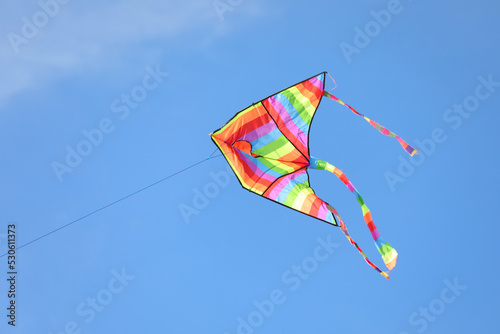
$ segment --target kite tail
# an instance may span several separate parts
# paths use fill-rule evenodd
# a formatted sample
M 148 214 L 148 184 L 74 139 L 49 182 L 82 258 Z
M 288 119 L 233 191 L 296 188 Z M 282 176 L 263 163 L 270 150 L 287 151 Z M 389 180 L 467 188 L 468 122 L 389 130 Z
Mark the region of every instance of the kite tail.
M 363 117 L 367 121 L 380 132 L 383 134 L 397 139 L 398 141 L 408 154 L 409 153 L 411 157 L 419 151 L 411 146 L 400 137 L 378 123 L 370 119 L 357 111 L 349 105 L 339 99 L 330 93 L 324 90 L 323 96 L 327 97 L 349 108 L 353 112 L 359 116 Z
M 338 177 L 351 191 L 355 196 L 362 209 L 364 219 L 366 224 L 370 231 L 378 250 L 381 254 L 384 262 L 389 271 L 385 272 L 381 270 L 369 260 L 365 254 L 355 241 L 350 237 L 345 224 L 335 208 L 328 204 L 328 209 L 332 212 L 339 223 L 341 229 L 351 244 L 355 246 L 367 263 L 385 277 L 389 280 L 389 272 L 395 267 L 398 254 L 392 246 L 381 238 L 377 228 L 373 222 L 370 210 L 368 209 L 361 196 L 345 174 L 340 170 L 327 162 L 311 157 L 310 158 L 311 168 L 330 171 Z

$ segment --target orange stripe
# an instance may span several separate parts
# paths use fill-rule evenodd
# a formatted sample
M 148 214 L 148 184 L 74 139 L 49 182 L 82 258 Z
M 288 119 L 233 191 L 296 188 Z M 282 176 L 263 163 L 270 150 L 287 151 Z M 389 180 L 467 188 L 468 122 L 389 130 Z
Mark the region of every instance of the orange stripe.
M 320 198 L 316 196 L 316 198 L 313 203 L 310 210 L 309 214 L 315 217 L 318 217 L 319 210 L 322 204 L 324 204 L 324 201 L 320 199 Z
M 373 221 L 372 217 L 371 212 L 367 212 L 363 217 L 366 223 L 369 224 L 370 222 L 374 222 Z M 371 229 L 370 230 L 371 232 Z
M 317 197 L 315 194 L 312 193 L 307 195 L 300 209 L 300 211 L 301 211 L 308 214 L 311 212 L 311 209 L 314 202 Z
M 225 154 L 229 161 L 230 160 L 234 167 L 236 173 L 242 184 L 244 184 L 246 189 L 252 189 L 252 188 L 261 193 L 263 193 L 271 183 L 271 181 L 261 178 L 252 171 L 250 167 L 246 164 L 242 162 L 235 150 L 228 146 L 229 150 Z
M 250 132 L 267 123 L 271 121 L 271 119 L 267 113 L 265 114 L 260 114 L 256 117 L 249 120 L 242 116 L 242 120 L 234 123 L 227 130 L 229 131 L 224 131 L 226 136 L 225 141 L 229 143 L 232 143 L 236 141 L 243 135 Z
M 315 92 L 310 91 L 309 89 L 310 88 L 305 85 L 297 85 L 296 87 L 301 94 L 306 98 L 309 100 L 313 107 L 317 107 L 319 100 L 317 96 L 317 93 Z M 319 92 L 319 91 L 316 87 L 311 84 L 309 86 L 315 87 L 314 88 L 315 90 Z M 320 96 L 322 95 L 320 94 L 319 94 Z
M 307 97 L 311 101 L 312 105 L 316 107 L 317 109 L 317 106 L 322 95 L 322 90 L 317 87 L 310 82 L 311 81 L 306 81 L 299 85 L 297 85 L 297 87 L 302 94 Z
M 226 142 L 232 143 L 238 139 L 243 134 L 252 131 L 256 128 L 271 121 L 270 117 L 262 106 L 261 104 L 253 109 L 245 111 L 243 111 L 232 120 L 230 125 L 229 125 L 220 132 L 215 132 L 214 135 L 215 136 Z

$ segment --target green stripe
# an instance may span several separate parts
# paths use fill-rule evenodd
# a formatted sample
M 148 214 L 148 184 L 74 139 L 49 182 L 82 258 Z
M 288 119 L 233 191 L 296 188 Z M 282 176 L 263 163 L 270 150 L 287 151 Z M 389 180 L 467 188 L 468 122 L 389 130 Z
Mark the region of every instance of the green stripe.
M 280 158 L 278 157 L 285 155 L 280 152 L 279 156 L 275 156 L 277 155 L 277 151 L 286 146 L 287 144 L 290 145 L 287 153 L 291 153 L 292 146 L 287 138 L 283 135 L 282 135 L 275 140 L 265 145 L 254 151 L 252 152 L 254 153 L 263 156 L 273 158 Z
M 326 170 L 327 168 L 328 163 L 322 160 L 318 159 L 317 162 L 317 168 L 315 169 L 322 170 Z
M 298 192 L 293 204 L 292 207 L 293 208 L 297 210 L 300 210 L 304 202 L 304 201 L 297 203 L 299 195 L 303 195 L 301 196 L 305 199 L 310 194 L 314 194 L 314 192 L 310 186 L 307 187 L 302 189 Z M 295 204 L 299 204 L 301 205 L 297 207 L 293 207 L 296 205 Z M 307 214 L 310 214 L 310 212 L 307 212 Z
M 310 99 L 301 93 L 297 87 L 295 86 L 290 89 L 290 90 L 295 96 L 304 107 L 306 112 L 307 112 L 307 116 L 302 117 L 303 119 L 307 119 L 307 124 L 311 125 L 312 118 L 317 109 L 318 108 L 314 107 Z
M 370 212 L 370 211 L 367 206 L 363 203 L 361 206 L 363 214 L 363 217 L 366 213 Z
M 297 111 L 299 115 L 304 122 L 310 126 L 312 119 L 315 109 L 312 105 L 309 99 L 308 99 L 300 93 L 296 87 L 293 87 L 281 93 L 287 98 Z
M 306 181 L 293 187 L 293 189 L 292 189 L 287 197 L 287 198 L 283 204 L 284 204 L 291 207 L 297 198 L 299 193 L 304 189 L 309 188 L 309 183 L 306 179 Z
M 390 244 L 386 242 L 386 243 L 379 248 L 379 252 L 381 253 L 383 258 L 385 259 L 394 249 Z
M 270 169 L 282 175 L 285 175 L 290 173 L 294 171 L 294 168 L 287 165 L 279 161 L 275 160 L 268 159 L 264 157 L 259 157 L 258 160 L 262 163 L 268 168 L 269 168 L 268 171 L 263 171 L 267 173 Z

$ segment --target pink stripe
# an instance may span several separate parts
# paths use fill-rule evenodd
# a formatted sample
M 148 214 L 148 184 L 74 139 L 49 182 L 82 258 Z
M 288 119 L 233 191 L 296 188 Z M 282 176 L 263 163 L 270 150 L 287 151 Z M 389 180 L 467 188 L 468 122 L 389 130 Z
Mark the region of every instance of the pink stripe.
M 279 194 L 290 181 L 292 179 L 306 172 L 303 169 L 302 171 L 289 174 L 282 178 L 279 182 L 273 189 L 267 197 L 272 200 L 276 200 Z
M 239 154 L 241 160 L 250 167 L 250 168 L 255 174 L 261 178 L 262 178 L 271 182 L 274 182 L 276 179 L 276 177 L 266 173 L 259 168 L 249 157 L 247 154 L 242 152 L 238 150 L 234 150 Z
M 278 113 L 284 124 L 291 132 L 291 133 L 295 135 L 300 142 L 307 148 L 307 137 L 299 127 L 294 123 L 285 107 L 273 96 L 268 99 L 270 103 L 273 107 Z
M 325 203 L 322 203 L 318 211 L 318 218 L 323 219 L 321 220 L 326 220 L 327 211 L 328 213 L 329 211 Z
M 311 83 L 312 84 L 320 90 L 322 91 L 323 89 L 323 81 L 322 81 L 316 77 L 314 77 L 309 80 Z
M 375 230 L 371 231 L 372 236 L 374 240 L 378 239 L 380 236 L 380 234 L 376 228 Z
M 350 181 L 349 181 L 347 185 L 348 189 L 352 192 L 355 191 L 355 188 Z
M 267 123 L 259 127 L 252 131 L 245 134 L 237 140 L 245 140 L 249 142 L 251 142 L 273 131 L 276 127 L 276 125 L 273 120 L 272 120 Z

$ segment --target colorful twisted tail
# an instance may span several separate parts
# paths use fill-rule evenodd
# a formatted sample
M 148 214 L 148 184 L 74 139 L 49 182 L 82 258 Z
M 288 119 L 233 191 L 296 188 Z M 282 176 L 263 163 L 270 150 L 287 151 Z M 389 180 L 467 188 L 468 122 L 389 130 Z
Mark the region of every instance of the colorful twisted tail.
M 370 231 L 378 250 L 381 254 L 384 262 L 389 271 L 385 272 L 381 270 L 369 260 L 365 254 L 355 241 L 350 237 L 345 224 L 335 208 L 328 204 L 328 209 L 332 212 L 339 223 L 341 229 L 351 244 L 355 246 L 367 263 L 385 277 L 389 280 L 389 272 L 395 267 L 398 254 L 392 246 L 381 238 L 377 228 L 373 222 L 372 216 L 362 197 L 344 173 L 340 170 L 327 162 L 316 158 L 310 157 L 310 168 L 329 171 L 336 175 L 351 191 L 355 196 L 362 209 L 364 219 L 366 224 Z
M 378 123 L 372 120 L 360 113 L 350 106 L 336 97 L 330 93 L 324 90 L 323 96 L 327 97 L 349 108 L 353 112 L 359 116 L 363 117 L 367 121 L 380 132 L 383 134 L 397 139 L 398 141 L 408 154 L 409 153 L 411 157 L 419 151 L 411 146 L 400 137 Z

